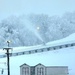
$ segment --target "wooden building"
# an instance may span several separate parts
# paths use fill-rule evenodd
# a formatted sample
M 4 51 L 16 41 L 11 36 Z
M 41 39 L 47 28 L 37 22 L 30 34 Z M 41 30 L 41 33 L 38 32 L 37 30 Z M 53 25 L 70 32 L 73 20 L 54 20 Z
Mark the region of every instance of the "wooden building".
M 44 65 L 40 63 L 34 66 L 30 66 L 26 64 L 21 65 L 20 68 L 20 75 L 68 75 L 68 66 L 44 66 Z

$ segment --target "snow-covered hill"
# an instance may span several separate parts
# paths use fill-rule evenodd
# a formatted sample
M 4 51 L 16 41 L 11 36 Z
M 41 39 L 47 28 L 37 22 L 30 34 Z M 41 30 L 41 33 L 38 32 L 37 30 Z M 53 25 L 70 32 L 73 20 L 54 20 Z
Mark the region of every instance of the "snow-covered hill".
M 10 71 L 11 75 L 20 75 L 20 65 L 25 64 L 23 63 L 28 63 L 26 64 L 33 66 L 39 63 L 41 63 L 46 66 L 68 66 L 69 70 L 69 75 L 74 75 L 75 73 L 75 47 L 69 47 L 67 48 L 62 48 L 61 50 L 51 51 L 39 53 L 27 55 L 23 55 L 14 57 L 10 57 Z M 37 48 L 49 46 L 53 46 L 63 44 L 71 43 L 75 43 L 75 33 L 63 39 L 47 43 L 46 46 L 42 45 L 30 47 L 23 47 L 13 48 L 13 52 L 21 51 Z M 5 58 L 0 58 L 0 62 L 5 62 L 8 60 Z M 0 64 L 0 68 L 5 68 L 6 68 L 8 67 L 4 64 Z M 6 75 L 7 71 L 6 69 L 4 70 L 4 74 L 2 75 Z

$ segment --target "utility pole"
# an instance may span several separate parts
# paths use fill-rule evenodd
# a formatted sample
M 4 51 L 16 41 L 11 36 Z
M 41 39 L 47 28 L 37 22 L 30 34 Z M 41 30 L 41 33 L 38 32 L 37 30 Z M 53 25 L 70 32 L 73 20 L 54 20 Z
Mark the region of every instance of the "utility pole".
M 7 63 L 8 75 L 10 75 L 10 62 L 9 64 L 10 61 L 9 55 L 10 56 L 9 50 L 13 49 L 8 47 L 10 46 L 9 45 L 10 41 L 7 41 L 8 48 L 3 48 L 3 50 L 6 50 L 7 59 Z

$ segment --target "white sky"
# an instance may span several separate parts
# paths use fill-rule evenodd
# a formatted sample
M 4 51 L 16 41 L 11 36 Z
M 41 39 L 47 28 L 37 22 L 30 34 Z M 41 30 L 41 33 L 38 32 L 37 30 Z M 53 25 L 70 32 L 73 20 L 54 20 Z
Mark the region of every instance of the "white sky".
M 0 0 L 0 20 L 7 17 L 11 15 L 17 15 L 28 14 L 32 13 L 39 14 L 43 14 L 41 13 L 46 14 L 47 14 L 51 16 L 55 15 L 59 15 L 60 16 L 64 14 L 66 12 L 71 12 L 75 11 L 75 0 Z

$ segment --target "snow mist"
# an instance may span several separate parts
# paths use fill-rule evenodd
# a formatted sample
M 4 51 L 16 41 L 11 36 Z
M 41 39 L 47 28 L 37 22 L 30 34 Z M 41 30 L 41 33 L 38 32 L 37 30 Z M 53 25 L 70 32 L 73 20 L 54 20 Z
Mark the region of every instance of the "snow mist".
M 26 19 L 21 19 L 21 22 L 25 25 L 28 30 L 32 32 L 37 36 L 40 41 L 44 42 L 44 41 L 38 32 L 37 28 L 34 27 L 32 23 L 31 23 Z

